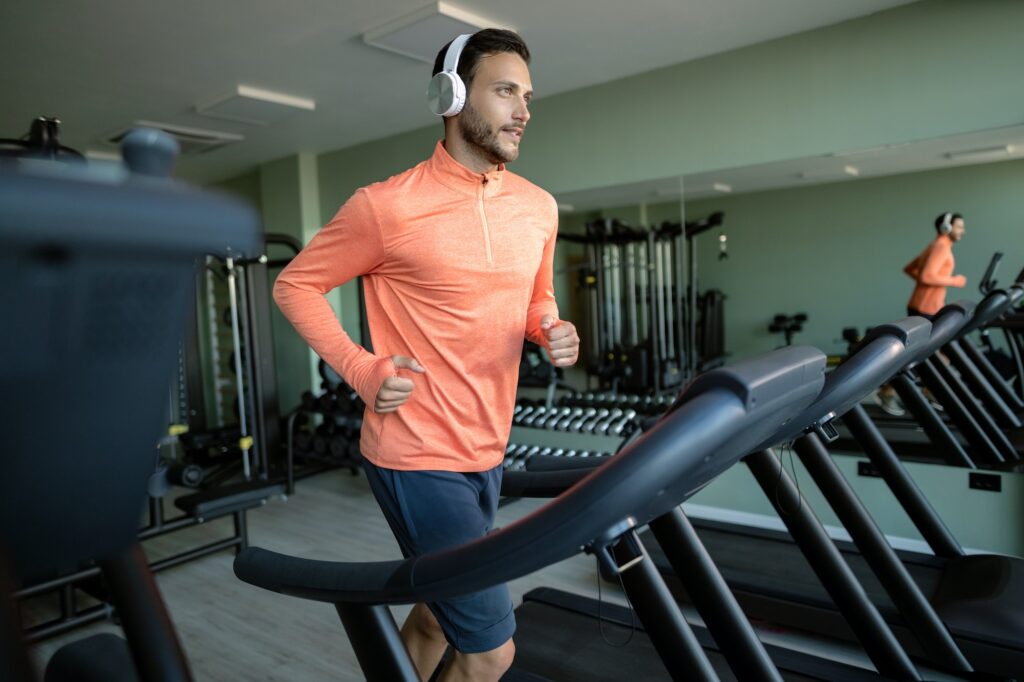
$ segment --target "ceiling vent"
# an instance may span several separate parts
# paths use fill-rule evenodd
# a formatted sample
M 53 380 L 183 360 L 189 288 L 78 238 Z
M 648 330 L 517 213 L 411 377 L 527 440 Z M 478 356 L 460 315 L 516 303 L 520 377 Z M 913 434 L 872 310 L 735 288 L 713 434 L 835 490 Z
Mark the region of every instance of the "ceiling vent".
M 364 43 L 432 64 L 440 48 L 460 34 L 476 32 L 484 28 L 499 28 L 512 29 L 456 7 L 446 2 L 437 1 L 418 10 L 368 31 L 363 34 Z
M 192 128 L 149 121 L 137 121 L 133 124 L 107 137 L 104 141 L 111 145 L 119 146 L 124 137 L 134 128 L 143 127 L 161 130 L 173 136 L 178 142 L 181 148 L 181 155 L 195 155 L 208 152 L 230 144 L 242 141 L 244 136 L 236 134 L 210 130 Z

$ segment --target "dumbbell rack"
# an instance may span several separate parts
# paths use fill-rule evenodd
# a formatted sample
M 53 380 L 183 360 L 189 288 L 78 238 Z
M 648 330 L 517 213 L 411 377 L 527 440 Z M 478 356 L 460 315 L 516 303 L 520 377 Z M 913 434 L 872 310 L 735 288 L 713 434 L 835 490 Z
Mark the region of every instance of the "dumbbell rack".
M 341 467 L 348 468 L 353 475 L 357 473 L 361 457 L 359 443 L 365 405 L 354 390 L 321 360 L 319 366 L 321 378 L 321 393 L 315 396 L 310 390 L 303 393 L 301 406 L 288 417 L 287 432 L 286 457 L 289 495 L 293 491 L 295 477 L 302 478 L 330 469 Z M 296 476 L 295 465 L 296 458 L 309 464 Z
M 507 470 L 523 470 L 534 456 L 573 457 L 594 457 L 609 456 L 617 452 L 628 438 L 638 430 L 643 419 L 657 415 L 667 409 L 671 399 L 667 396 L 658 397 L 621 394 L 587 393 L 573 393 L 562 397 L 549 407 L 544 401 L 522 398 L 516 405 L 512 428 L 503 466 Z

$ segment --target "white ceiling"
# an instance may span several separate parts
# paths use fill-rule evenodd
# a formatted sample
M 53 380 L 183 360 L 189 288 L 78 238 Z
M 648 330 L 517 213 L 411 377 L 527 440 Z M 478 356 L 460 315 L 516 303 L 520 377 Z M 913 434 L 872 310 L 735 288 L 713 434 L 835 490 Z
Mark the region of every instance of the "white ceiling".
M 643 203 L 652 204 L 678 200 L 682 189 L 687 200 L 844 181 L 919 171 L 1024 158 L 1024 124 L 935 138 L 898 143 L 860 150 L 837 150 L 829 154 L 736 168 L 708 171 L 681 177 L 676 176 L 643 182 L 560 194 L 556 197 L 564 212 L 577 212 Z M 728 186 L 729 192 L 715 190 L 715 184 Z
M 422 101 L 430 65 L 368 46 L 360 39 L 363 32 L 428 4 L 419 0 L 183 0 L 172 2 L 63 0 L 3 0 L 0 4 L 0 94 L 0 137 L 20 137 L 37 115 L 58 116 L 62 121 L 62 142 L 79 150 L 98 149 L 103 138 L 139 119 L 245 135 L 245 142 L 181 160 L 178 173 L 195 181 L 213 181 L 241 172 L 256 164 L 298 152 L 325 152 L 428 125 L 433 120 Z M 908 4 L 911 0 L 643 0 L 628 3 L 593 0 L 454 0 L 455 6 L 519 30 L 533 51 L 532 77 L 538 98 L 596 84 Z M 195 113 L 195 105 L 227 93 L 242 84 L 316 100 L 316 108 L 264 127 L 213 119 Z

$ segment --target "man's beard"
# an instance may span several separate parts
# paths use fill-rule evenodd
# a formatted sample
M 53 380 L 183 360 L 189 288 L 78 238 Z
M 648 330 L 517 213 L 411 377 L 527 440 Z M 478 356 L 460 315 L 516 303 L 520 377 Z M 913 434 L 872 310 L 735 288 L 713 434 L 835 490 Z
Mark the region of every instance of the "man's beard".
M 518 157 L 518 147 L 514 146 L 507 148 L 501 146 L 498 136 L 502 130 L 495 132 L 479 114 L 467 102 L 459 118 L 459 130 L 464 140 L 478 149 L 483 156 L 491 163 L 498 164 L 513 161 Z

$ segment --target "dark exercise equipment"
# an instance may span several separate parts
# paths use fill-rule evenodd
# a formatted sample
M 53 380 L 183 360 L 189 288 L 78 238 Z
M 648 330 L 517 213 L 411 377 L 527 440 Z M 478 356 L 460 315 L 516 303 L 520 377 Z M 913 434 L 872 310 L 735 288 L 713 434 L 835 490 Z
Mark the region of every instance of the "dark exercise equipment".
M 137 131 L 124 139 L 124 155 L 133 173 L 116 182 L 85 172 L 65 173 L 55 164 L 41 172 L 26 164 L 0 168 L 0 262 L 0 284 L 5 292 L 0 313 L 15 332 L 0 336 L 0 404 L 5 415 L 5 452 L 0 461 L 0 616 L 0 669 L 11 682 L 37 679 L 23 642 L 10 595 L 15 587 L 95 561 L 109 589 L 128 642 L 102 637 L 55 655 L 53 679 L 60 676 L 59 665 L 71 666 L 79 679 L 112 679 L 189 680 L 192 675 L 138 540 L 138 512 L 145 507 L 147 482 L 153 470 L 152 447 L 159 439 L 166 416 L 166 382 L 175 367 L 179 338 L 194 296 L 193 266 L 197 256 L 229 245 L 241 253 L 255 253 L 259 246 L 259 218 L 243 203 L 195 190 L 166 178 L 138 177 L 172 165 L 177 146 L 167 135 L 154 131 Z M 59 384 L 66 415 L 59 430 L 51 428 L 52 386 Z M 114 661 L 134 661 L 134 668 L 114 677 L 102 667 Z M 37 433 L 47 432 L 46 447 L 40 450 Z
M 634 531 L 638 526 L 672 511 L 681 501 L 735 463 L 739 456 L 809 404 L 823 385 L 824 356 L 812 348 L 789 348 L 700 376 L 686 389 L 666 418 L 543 509 L 470 544 L 402 561 L 343 563 L 299 559 L 260 549 L 249 549 L 236 559 L 235 572 L 242 580 L 280 593 L 335 604 L 367 680 L 419 680 L 385 604 L 438 601 L 510 580 L 579 553 L 582 547 L 595 554 L 605 569 L 621 575 L 646 633 L 670 675 L 677 679 L 717 679 L 714 668 L 654 570 Z M 517 485 L 551 479 L 556 488 L 566 472 L 508 472 L 509 494 L 515 496 Z
M 937 316 L 929 335 L 920 333 L 925 321 L 915 318 L 873 329 L 860 347 L 830 375 L 817 410 L 826 409 L 839 414 L 936 556 L 893 552 L 830 458 L 824 444 L 831 435 L 817 428 L 797 440 L 794 449 L 855 541 L 840 544 L 845 559 L 907 649 L 941 669 L 966 676 L 972 667 L 987 675 L 1014 677 L 1024 670 L 1024 616 L 1018 606 L 1024 602 L 1024 559 L 989 555 L 966 555 L 912 480 L 857 400 L 904 366 L 918 362 L 948 341 L 951 332 L 970 328 L 960 304 Z M 699 531 L 738 597 L 750 614 L 808 630 L 849 637 L 848 618 L 818 583 L 829 584 L 815 561 L 807 562 L 785 534 L 753 530 L 722 523 L 704 523 Z M 794 538 L 793 517 L 812 513 L 806 502 L 794 497 L 789 504 L 776 505 Z M 776 467 L 757 472 L 759 481 L 768 493 L 780 473 Z M 875 355 L 880 362 L 877 372 L 862 375 L 867 355 Z M 844 391 L 849 395 L 839 404 L 829 404 L 833 391 Z M 671 566 L 663 559 L 655 559 L 664 572 L 671 574 Z
M 84 164 L 85 158 L 81 153 L 60 143 L 59 138 L 60 121 L 52 117 L 39 117 L 32 121 L 29 132 L 19 139 L 10 139 L 0 138 L 0 165 L 20 159 L 36 159 L 77 164 Z M 136 172 L 142 172 L 137 166 Z

